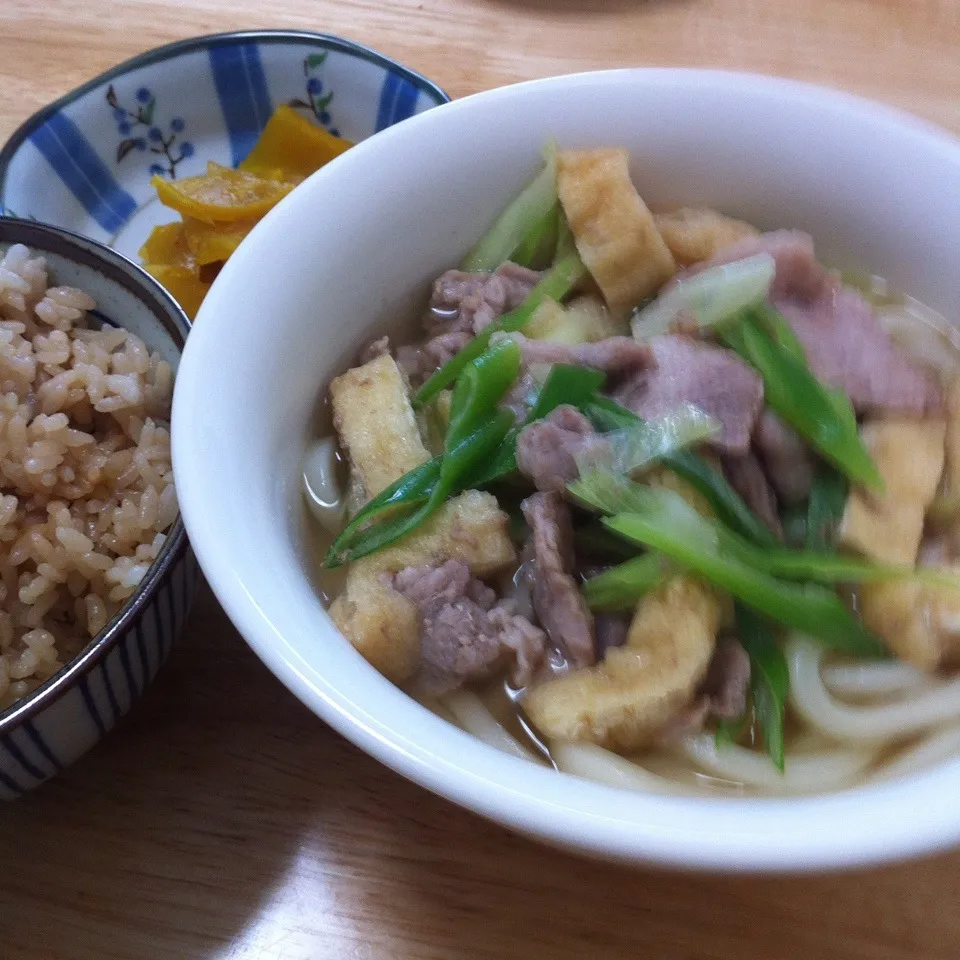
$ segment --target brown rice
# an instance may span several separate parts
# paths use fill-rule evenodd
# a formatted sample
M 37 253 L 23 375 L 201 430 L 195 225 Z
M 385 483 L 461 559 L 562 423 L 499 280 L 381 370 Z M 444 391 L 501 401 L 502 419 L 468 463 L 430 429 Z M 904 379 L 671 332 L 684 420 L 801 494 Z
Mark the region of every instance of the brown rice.
M 172 479 L 168 422 L 173 379 L 171 367 L 130 332 L 107 325 L 93 330 L 86 313 L 96 305 L 90 296 L 76 288 L 49 286 L 45 260 L 14 244 L 0 261 L 0 686 L 0 709 L 7 707 L 53 674 L 106 625 L 137 587 L 160 550 L 178 511 Z

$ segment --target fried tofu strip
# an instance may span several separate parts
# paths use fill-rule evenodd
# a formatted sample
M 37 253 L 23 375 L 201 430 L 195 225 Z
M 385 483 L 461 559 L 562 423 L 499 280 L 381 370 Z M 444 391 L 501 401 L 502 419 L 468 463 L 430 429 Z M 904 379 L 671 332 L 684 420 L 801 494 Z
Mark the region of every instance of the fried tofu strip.
M 758 236 L 760 232 L 748 223 L 728 217 L 710 208 L 690 207 L 654 215 L 654 223 L 678 265 L 687 266 L 710 259 L 722 249 L 746 238 Z
M 420 618 L 416 605 L 380 581 L 377 571 L 360 560 L 351 566 L 343 590 L 329 608 L 330 617 L 340 631 L 369 663 L 388 679 L 397 684 L 403 683 L 414 675 L 420 665 Z
M 950 471 L 954 427 L 939 419 L 918 420 L 894 419 L 870 422 L 863 427 L 863 438 L 885 482 L 884 495 L 876 496 L 859 489 L 851 491 L 839 534 L 842 544 L 878 561 L 912 565 L 916 559 L 923 532 L 925 515 L 935 495 L 945 464 Z M 859 609 L 865 623 L 881 637 L 887 647 L 900 659 L 928 671 L 960 660 L 960 577 L 956 588 L 902 579 L 863 584 L 859 592 Z
M 960 568 L 952 568 L 958 579 L 958 587 L 929 585 L 912 580 L 896 580 L 865 584 L 860 591 L 859 608 L 864 621 L 883 639 L 886 646 L 900 659 L 927 671 L 960 664 Z
M 570 673 L 531 689 L 524 698 L 521 705 L 538 730 L 549 738 L 565 741 L 588 741 L 611 749 L 634 750 L 651 742 L 664 725 L 690 703 L 699 684 L 704 680 L 714 649 L 722 610 L 715 594 L 706 584 L 687 576 L 675 576 L 642 600 L 636 609 L 625 646 L 609 650 L 600 665 Z
M 629 335 L 628 325 L 612 315 L 600 300 L 592 297 L 580 297 L 565 306 L 547 297 L 533 314 L 523 331 L 524 335 L 532 339 L 540 339 L 572 346 L 580 344 L 596 342 L 614 336 Z
M 473 575 L 482 578 L 491 576 L 516 563 L 516 553 L 509 535 L 507 515 L 500 510 L 495 496 L 471 489 L 448 501 L 418 529 L 394 545 L 356 561 L 349 568 L 344 589 L 330 606 L 330 616 L 347 639 L 382 675 L 400 684 L 413 676 L 420 664 L 420 620 L 415 604 L 379 581 L 382 572 L 396 572 L 410 566 L 439 565 L 450 559 L 460 560 L 469 566 Z
M 653 217 L 630 180 L 628 152 L 624 149 L 610 148 L 578 151 L 561 151 L 558 160 L 558 194 L 580 255 L 614 314 L 623 314 L 659 289 L 676 271 L 674 260 L 655 224 Z
M 884 481 L 884 493 L 875 494 L 858 487 L 851 490 L 838 536 L 841 545 L 879 562 L 911 565 L 915 562 L 922 535 L 925 515 L 935 495 L 944 466 L 946 424 L 943 419 L 913 419 L 893 417 L 867 422 L 862 429 L 862 438 Z
M 948 412 L 945 446 L 944 487 L 949 496 L 960 496 L 960 378 L 954 380 L 947 392 L 946 401 Z
M 342 448 L 348 454 L 353 474 L 362 486 L 365 500 L 375 496 L 406 473 L 430 459 L 430 455 L 422 442 L 404 380 L 393 358 L 386 354 L 350 370 L 331 381 L 330 392 L 334 426 L 339 436 Z

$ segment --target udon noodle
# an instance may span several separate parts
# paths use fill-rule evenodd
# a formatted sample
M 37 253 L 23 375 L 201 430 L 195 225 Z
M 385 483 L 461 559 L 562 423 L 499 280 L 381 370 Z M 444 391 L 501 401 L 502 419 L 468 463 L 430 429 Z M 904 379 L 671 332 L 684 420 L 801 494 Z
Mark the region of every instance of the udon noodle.
M 783 774 L 764 755 L 737 745 L 719 745 L 711 733 L 686 736 L 674 747 L 650 756 L 628 758 L 590 743 L 552 743 L 548 757 L 560 771 L 613 786 L 662 793 L 692 793 L 694 786 L 719 793 L 742 792 L 745 787 L 773 794 L 825 792 L 872 780 L 882 781 L 916 772 L 960 753 L 960 677 L 933 679 L 907 665 L 888 662 L 866 663 L 826 662 L 822 648 L 798 635 L 787 642 L 794 729 L 788 748 L 789 761 Z M 510 755 L 532 759 L 541 755 L 542 744 L 525 746 L 523 735 L 513 736 L 475 692 L 457 691 L 439 701 L 460 728 Z

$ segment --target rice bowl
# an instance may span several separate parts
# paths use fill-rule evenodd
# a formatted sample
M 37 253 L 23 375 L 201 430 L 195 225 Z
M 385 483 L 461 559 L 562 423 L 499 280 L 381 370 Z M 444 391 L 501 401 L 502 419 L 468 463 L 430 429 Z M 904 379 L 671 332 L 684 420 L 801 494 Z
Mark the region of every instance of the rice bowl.
M 87 318 L 96 301 L 82 290 L 49 284 L 45 261 L 21 245 L 10 246 L 0 264 L 0 367 L 3 371 L 0 405 L 0 475 L 5 493 L 0 500 L 0 540 L 2 548 L 3 611 L 0 615 L 0 710 L 48 679 L 102 629 L 136 588 L 165 542 L 165 533 L 178 515 L 169 456 L 169 430 L 157 420 L 167 418 L 172 391 L 172 369 L 136 336 L 118 327 L 89 328 Z
M 188 326 L 181 310 L 151 278 L 116 254 L 91 241 L 46 226 L 7 218 L 0 221 L 0 469 L 4 490 L 0 501 L 3 611 L 0 621 L 0 799 L 11 799 L 57 773 L 101 738 L 127 711 L 160 668 L 183 621 L 197 585 L 196 568 L 179 519 L 170 461 L 169 409 L 174 373 Z

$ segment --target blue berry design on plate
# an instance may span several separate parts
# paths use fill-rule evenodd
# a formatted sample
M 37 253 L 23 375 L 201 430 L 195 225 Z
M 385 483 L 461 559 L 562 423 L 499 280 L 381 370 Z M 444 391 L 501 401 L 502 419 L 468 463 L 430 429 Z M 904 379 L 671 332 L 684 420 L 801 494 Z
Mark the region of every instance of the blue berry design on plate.
M 135 92 L 135 109 L 128 109 L 121 104 L 112 83 L 106 93 L 106 101 L 113 114 L 121 140 L 117 147 L 116 161 L 119 165 L 131 151 L 154 153 L 159 159 L 149 166 L 150 173 L 175 179 L 177 165 L 194 154 L 194 147 L 189 141 L 179 140 L 186 126 L 182 117 L 174 117 L 168 124 L 169 132 L 165 133 L 162 126 L 154 121 L 156 98 L 149 88 L 142 86 Z
M 317 122 L 335 136 L 340 136 L 339 130 L 332 126 L 332 118 L 329 107 L 334 95 L 332 91 L 326 91 L 322 78 L 313 72 L 319 71 L 329 55 L 325 52 L 310 54 L 303 60 L 303 69 L 305 84 L 306 99 L 295 98 L 287 102 L 289 106 L 297 108 L 310 110 Z

